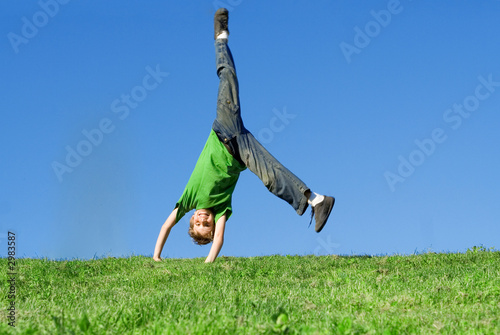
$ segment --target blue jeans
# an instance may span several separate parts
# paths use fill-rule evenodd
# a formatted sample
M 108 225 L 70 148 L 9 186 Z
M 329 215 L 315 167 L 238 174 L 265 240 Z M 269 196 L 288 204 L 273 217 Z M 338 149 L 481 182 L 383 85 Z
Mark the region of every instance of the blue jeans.
M 212 127 L 215 132 L 231 153 L 261 180 L 270 192 L 289 203 L 300 216 L 304 213 L 308 205 L 305 193 L 310 190 L 301 180 L 286 168 L 264 148 L 244 126 L 240 110 L 238 81 L 233 58 L 226 39 L 219 39 L 215 41 L 217 74 L 220 79 L 217 106 L 217 115 Z

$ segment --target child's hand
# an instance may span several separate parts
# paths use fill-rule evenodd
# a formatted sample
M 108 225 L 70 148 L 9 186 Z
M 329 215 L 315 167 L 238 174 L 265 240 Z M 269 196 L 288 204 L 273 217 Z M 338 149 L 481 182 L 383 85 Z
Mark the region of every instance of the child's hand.
M 158 262 L 162 261 L 161 257 L 157 256 L 153 256 L 153 260 L 157 262 Z

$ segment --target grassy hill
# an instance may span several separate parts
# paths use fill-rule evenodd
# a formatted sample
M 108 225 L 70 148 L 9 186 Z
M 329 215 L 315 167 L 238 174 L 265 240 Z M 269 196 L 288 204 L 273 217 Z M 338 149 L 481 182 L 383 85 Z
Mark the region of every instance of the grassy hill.
M 16 283 L 8 280 L 8 259 L 0 259 L 2 292 L 0 333 L 5 334 L 265 334 L 281 333 L 298 334 L 427 334 L 431 333 L 456 334 L 468 333 L 500 334 L 500 252 L 477 247 L 463 254 L 439 254 L 431 253 L 409 256 L 370 257 L 366 256 L 276 256 L 243 258 L 221 257 L 212 264 L 203 264 L 204 259 L 168 259 L 159 264 L 146 257 L 109 258 L 86 261 L 54 261 L 35 259 L 21 259 L 16 261 Z M 6 295 L 15 287 L 15 328 L 8 325 L 10 300 Z

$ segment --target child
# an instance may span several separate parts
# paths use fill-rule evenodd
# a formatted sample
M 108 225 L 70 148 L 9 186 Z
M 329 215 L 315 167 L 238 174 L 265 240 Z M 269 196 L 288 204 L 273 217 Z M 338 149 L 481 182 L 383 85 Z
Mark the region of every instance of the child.
M 161 252 L 172 227 L 190 210 L 196 209 L 190 220 L 189 234 L 197 244 L 201 245 L 213 242 L 208 256 L 205 262 L 214 262 L 223 245 L 225 225 L 232 213 L 231 203 L 232 195 L 240 173 L 247 168 L 258 176 L 270 192 L 289 203 L 301 216 L 310 204 L 316 221 L 315 230 L 320 233 L 326 222 L 335 202 L 334 198 L 313 193 L 304 183 L 274 158 L 254 137 L 244 126 L 240 113 L 239 90 L 234 62 L 228 44 L 228 9 L 221 8 L 214 15 L 214 26 L 217 74 L 220 79 L 217 106 L 217 115 L 208 139 L 185 189 L 180 199 L 162 227 L 156 243 L 153 260 L 161 261 Z

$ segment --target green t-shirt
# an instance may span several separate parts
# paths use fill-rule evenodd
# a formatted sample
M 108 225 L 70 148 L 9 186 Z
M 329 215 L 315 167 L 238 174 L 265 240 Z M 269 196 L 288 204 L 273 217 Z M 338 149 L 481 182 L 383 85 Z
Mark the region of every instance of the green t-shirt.
M 189 180 L 181 197 L 176 204 L 177 211 L 176 223 L 188 212 L 193 209 L 210 209 L 214 212 L 215 218 L 215 222 L 227 212 L 227 219 L 232 213 L 231 201 L 233 192 L 240 174 L 246 167 L 236 160 L 228 151 L 224 145 L 218 138 L 215 132 L 212 130 L 198 160 Z

